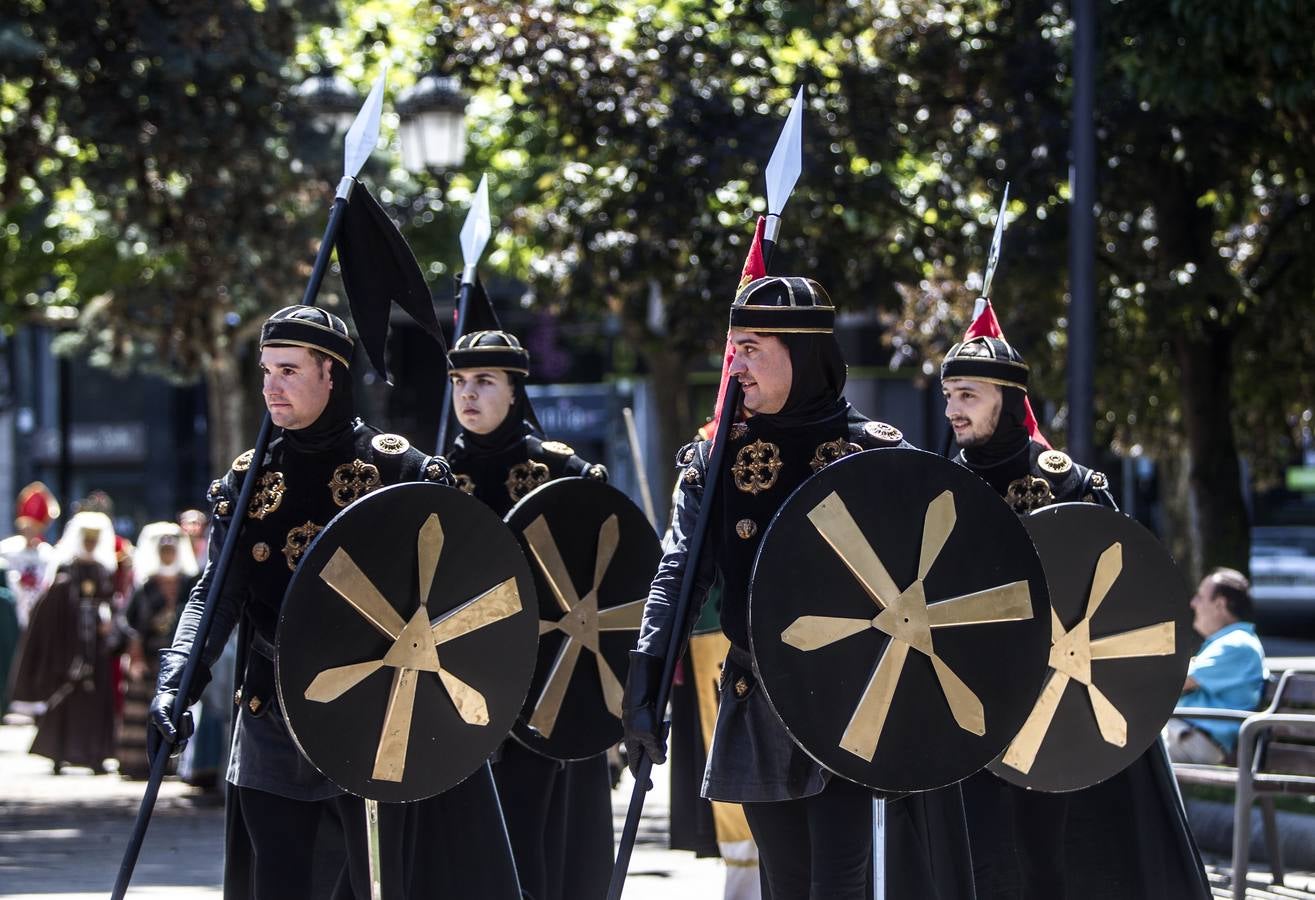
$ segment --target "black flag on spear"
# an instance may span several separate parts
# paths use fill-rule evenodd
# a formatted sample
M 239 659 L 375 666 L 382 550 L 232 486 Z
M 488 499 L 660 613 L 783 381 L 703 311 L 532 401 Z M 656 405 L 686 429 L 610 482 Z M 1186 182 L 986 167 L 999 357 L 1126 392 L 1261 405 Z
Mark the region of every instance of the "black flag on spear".
M 338 258 L 355 328 L 372 366 L 387 383 L 391 383 L 386 366 L 385 351 L 392 305 L 396 303 L 445 351 L 444 338 L 435 314 L 430 289 L 407 242 L 391 219 L 366 188 L 358 183 L 353 191 L 345 213 L 337 242 Z

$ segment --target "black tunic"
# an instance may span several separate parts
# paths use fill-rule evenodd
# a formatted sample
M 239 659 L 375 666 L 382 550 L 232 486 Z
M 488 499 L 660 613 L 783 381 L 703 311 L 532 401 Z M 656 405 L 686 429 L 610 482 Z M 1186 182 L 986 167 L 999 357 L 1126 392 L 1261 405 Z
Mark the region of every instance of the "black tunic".
M 531 900 L 592 900 L 606 896 L 614 852 L 610 776 L 605 755 L 567 763 L 543 757 L 511 739 L 505 741 L 492 767 L 524 892 Z M 527 432 L 499 449 L 481 450 L 468 445 L 464 435 L 459 437 L 449 458 L 458 486 L 503 516 L 529 491 L 555 478 L 577 476 L 607 480 L 605 467 L 582 460 L 568 445 Z
M 322 804 L 314 881 L 305 887 L 306 897 L 326 896 L 335 882 L 341 892 L 346 884 L 344 857 L 364 826 L 363 803 L 348 797 L 302 757 L 290 737 L 276 696 L 272 650 L 282 600 L 297 564 L 313 537 L 345 506 L 379 487 L 411 480 L 453 484 L 446 461 L 418 452 L 401 436 L 381 433 L 357 419 L 342 436 L 323 449 L 301 453 L 284 438 L 272 440 L 247 510 L 236 509 L 238 495 L 251 467 L 251 451 L 239 456 L 228 473 L 211 485 L 212 525 L 207 566 L 181 614 L 172 649 L 190 651 L 219 555 L 236 517 L 241 515 L 242 529 L 222 594 L 218 599 L 203 656 L 203 683 L 234 627 L 241 623 L 247 651 L 237 677 L 238 711 L 228 777 L 229 784 L 297 801 Z M 433 896 L 505 899 L 516 898 L 514 869 L 507 853 L 491 782 L 480 771 L 446 793 L 414 804 L 379 804 L 384 836 L 402 831 L 385 857 L 382 878 L 386 896 L 410 897 Z M 243 817 L 240 791 L 228 791 L 225 897 L 253 897 L 252 832 Z M 205 683 L 190 688 L 194 701 Z
M 768 522 L 797 486 L 829 463 L 857 451 L 908 446 L 897 429 L 847 410 L 806 425 L 783 427 L 757 416 L 732 426 L 715 509 L 693 596 L 704 597 L 716 577 L 723 583 L 721 626 L 732 646 L 723 673 L 719 710 L 703 785 L 703 797 L 732 802 L 778 802 L 813 796 L 824 790 L 831 776 L 794 744 L 758 687 L 748 648 L 748 595 L 752 564 Z M 957 786 L 905 797 L 889 803 L 887 818 L 887 888 L 889 897 L 972 898 L 971 872 L 960 791 Z M 671 527 L 645 609 L 638 650 L 661 657 L 677 624 L 672 621 L 687 560 L 689 538 L 698 515 L 711 456 L 711 441 L 700 441 L 683 448 L 677 458 L 682 470 Z M 689 620 L 678 625 L 687 633 L 699 611 L 691 609 Z
M 979 900 L 1142 900 L 1210 898 L 1208 884 L 1163 745 L 1159 740 L 1122 772 L 1091 788 L 1065 794 L 1048 794 L 1019 788 L 984 770 L 963 782 Z M 1031 441 L 1015 455 L 989 467 L 972 465 L 961 452 L 954 460 L 985 478 L 1020 515 L 1053 503 L 1080 501 L 1116 508 L 1105 475 L 1073 462 L 1068 456 Z

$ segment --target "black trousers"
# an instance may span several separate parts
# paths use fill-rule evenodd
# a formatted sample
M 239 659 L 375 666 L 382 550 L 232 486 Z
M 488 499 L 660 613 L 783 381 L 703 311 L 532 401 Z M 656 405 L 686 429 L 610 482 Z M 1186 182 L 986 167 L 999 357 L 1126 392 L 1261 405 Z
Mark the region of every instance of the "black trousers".
M 866 900 L 872 847 L 872 793 L 865 788 L 836 776 L 818 795 L 797 800 L 743 804 L 748 825 L 758 846 L 763 879 L 771 900 Z
M 236 789 L 251 847 L 250 894 L 253 900 L 282 900 L 293 897 L 369 900 L 370 892 L 364 800 L 348 795 L 321 801 L 296 801 L 255 789 Z M 384 898 L 404 898 L 408 896 L 414 830 L 409 824 L 414 804 L 380 804 L 381 885 Z M 336 876 L 316 871 L 317 837 L 333 840 L 338 834 L 346 849 L 346 867 Z
M 601 900 L 606 896 L 614 855 L 610 780 L 605 755 L 563 764 L 540 755 L 509 739 L 503 746 L 493 771 L 518 871 L 522 893 L 526 900 Z
M 978 900 L 1063 900 L 1066 895 L 1066 839 L 1069 795 L 1028 791 L 1013 785 L 983 770 L 962 782 L 970 827 L 973 866 Z

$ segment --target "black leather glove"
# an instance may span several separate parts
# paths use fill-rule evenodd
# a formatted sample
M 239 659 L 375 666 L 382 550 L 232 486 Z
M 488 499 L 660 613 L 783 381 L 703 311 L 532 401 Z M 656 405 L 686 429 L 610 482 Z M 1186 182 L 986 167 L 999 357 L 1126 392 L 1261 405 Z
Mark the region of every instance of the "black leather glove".
M 161 749 L 161 744 L 170 744 L 169 754 L 173 757 L 179 755 L 195 729 L 190 711 L 185 711 L 175 727 L 174 716 L 182 675 L 188 657 L 186 653 L 167 649 L 160 651 L 160 667 L 157 682 L 157 692 L 151 703 L 148 714 L 147 743 L 148 761 L 153 761 Z M 202 671 L 196 680 L 203 686 L 207 679 Z
M 176 727 L 172 722 L 177 699 L 177 695 L 170 692 L 161 692 L 156 694 L 151 703 L 148 716 L 150 725 L 147 730 L 147 749 L 148 761 L 153 761 L 162 748 L 162 744 L 170 744 L 169 755 L 175 757 L 180 754 L 194 730 L 193 718 L 190 710 L 184 712 Z
M 666 762 L 666 743 L 667 727 L 662 718 L 662 712 L 656 708 L 658 690 L 664 667 L 662 658 L 638 651 L 630 651 L 630 662 L 622 705 L 623 738 L 626 748 L 628 765 L 632 774 L 637 774 L 641 751 L 647 754 L 655 765 Z

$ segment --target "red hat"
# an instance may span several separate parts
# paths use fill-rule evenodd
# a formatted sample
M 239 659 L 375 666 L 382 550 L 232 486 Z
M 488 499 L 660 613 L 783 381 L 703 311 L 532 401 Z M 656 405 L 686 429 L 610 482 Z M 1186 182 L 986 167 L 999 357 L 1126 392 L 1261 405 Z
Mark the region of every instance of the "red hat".
M 974 317 L 964 335 L 964 342 L 980 337 L 998 338 L 1004 341 L 1004 335 L 989 299 L 980 298 L 974 311 Z M 1025 419 L 1024 423 L 1032 439 L 1048 448 L 1051 446 L 1041 431 L 1029 401 L 1025 395 L 1024 400 Z
M 36 481 L 24 487 L 18 496 L 15 524 L 20 530 L 30 523 L 44 530 L 53 520 L 59 518 L 61 511 L 58 501 L 47 487 L 42 482 Z
M 741 278 L 737 288 L 737 293 L 753 281 L 765 277 L 767 273 L 762 248 L 766 217 L 760 216 L 757 221 L 755 231 L 743 266 Z M 711 439 L 715 433 L 722 411 L 729 381 L 729 369 L 734 356 L 734 348 L 728 333 L 724 350 L 723 367 L 714 412 L 711 420 L 699 429 L 699 436 L 704 439 Z

